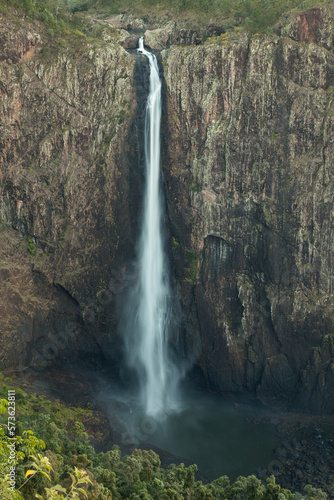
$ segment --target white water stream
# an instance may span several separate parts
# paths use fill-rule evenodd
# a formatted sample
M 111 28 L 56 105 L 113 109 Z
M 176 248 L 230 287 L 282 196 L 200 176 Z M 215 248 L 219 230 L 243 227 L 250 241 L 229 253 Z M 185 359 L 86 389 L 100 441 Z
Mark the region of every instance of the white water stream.
M 139 270 L 139 281 L 137 289 L 135 326 L 135 331 L 132 336 L 130 359 L 138 374 L 142 392 L 141 396 L 146 414 L 152 416 L 165 412 L 176 406 L 176 389 L 178 382 L 178 372 L 168 356 L 168 333 L 170 310 L 170 295 L 168 275 L 163 245 L 162 222 L 162 212 L 160 190 L 160 135 L 161 113 L 161 84 L 156 56 L 145 50 L 143 38 L 140 38 L 138 52 L 145 55 L 149 59 L 150 75 L 150 86 L 145 118 L 145 146 L 146 180 L 142 229 L 140 240 L 138 264 Z

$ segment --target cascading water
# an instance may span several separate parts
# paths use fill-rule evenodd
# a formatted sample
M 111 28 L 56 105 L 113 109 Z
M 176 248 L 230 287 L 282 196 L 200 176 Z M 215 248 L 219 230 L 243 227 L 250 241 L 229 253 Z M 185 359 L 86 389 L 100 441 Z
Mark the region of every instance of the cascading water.
M 131 391 L 124 391 L 124 385 L 114 388 L 107 384 L 107 392 L 102 391 L 100 397 L 114 424 L 116 415 L 122 423 L 121 428 L 125 429 L 121 437 L 123 444 L 138 445 L 142 443 L 149 444 L 198 464 L 202 473 L 212 480 L 228 472 L 235 478 L 241 474 L 254 472 L 254 464 L 263 467 L 269 462 L 275 444 L 272 433 L 267 438 L 263 426 L 257 424 L 253 429 L 244 416 L 252 414 L 251 410 L 234 407 L 214 396 L 193 388 L 189 383 L 183 388 L 182 403 L 179 394 L 179 381 L 190 365 L 184 360 L 175 365 L 168 354 L 168 333 L 173 333 L 177 325 L 171 306 L 177 310 L 178 305 L 172 300 L 164 251 L 163 213 L 160 184 L 160 145 L 161 85 L 156 57 L 145 49 L 141 38 L 138 52 L 148 58 L 150 70 L 150 88 L 146 107 L 144 140 L 146 169 L 146 182 L 141 233 L 137 248 L 138 258 L 127 275 L 128 288 L 121 298 L 120 334 L 124 335 L 128 363 L 134 370 L 141 387 L 139 405 L 137 398 Z M 129 371 L 123 380 L 129 382 Z M 255 414 L 258 419 L 258 408 Z
M 162 219 L 162 212 L 160 192 L 160 134 L 161 112 L 161 84 L 156 56 L 144 49 L 144 39 L 140 37 L 138 52 L 148 57 L 150 72 L 150 87 L 145 116 L 145 146 L 146 182 L 143 221 L 139 247 L 138 266 L 138 281 L 133 292 L 131 303 L 134 310 L 130 334 L 127 340 L 127 351 L 129 361 L 138 374 L 141 387 L 143 404 L 146 414 L 152 416 L 176 407 L 178 378 L 178 371 L 168 356 L 168 331 L 170 320 L 170 290 L 163 242 Z

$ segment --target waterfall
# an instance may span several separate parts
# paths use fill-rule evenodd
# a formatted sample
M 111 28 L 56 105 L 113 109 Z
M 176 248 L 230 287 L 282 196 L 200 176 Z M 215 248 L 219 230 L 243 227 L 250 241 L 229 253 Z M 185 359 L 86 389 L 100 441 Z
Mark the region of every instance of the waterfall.
M 176 397 L 178 381 L 178 371 L 168 356 L 168 332 L 170 320 L 170 290 L 163 241 L 162 212 L 162 203 L 160 193 L 160 135 L 161 113 L 161 84 L 158 65 L 155 55 L 145 50 L 143 38 L 140 38 L 138 52 L 148 57 L 150 72 L 150 86 L 145 115 L 145 147 L 146 181 L 142 227 L 139 245 L 138 260 L 138 282 L 135 287 L 134 296 L 131 302 L 134 306 L 133 318 L 130 337 L 127 342 L 128 357 L 132 366 L 137 372 L 141 386 L 141 395 L 146 415 L 153 416 L 166 411 L 176 406 Z

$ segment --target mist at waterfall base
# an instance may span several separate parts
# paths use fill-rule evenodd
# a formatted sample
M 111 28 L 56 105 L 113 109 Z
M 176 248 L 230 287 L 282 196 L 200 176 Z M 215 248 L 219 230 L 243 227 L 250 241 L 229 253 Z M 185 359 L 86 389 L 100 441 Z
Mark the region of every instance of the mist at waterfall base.
M 264 423 L 266 419 L 259 418 L 259 414 L 266 416 L 265 410 L 256 403 L 233 402 L 198 388 L 189 379 L 182 382 L 180 389 L 180 405 L 177 411 L 166 410 L 151 417 L 147 416 L 137 395 L 104 381 L 98 400 L 103 403 L 104 410 L 114 425 L 117 418 L 122 428 L 120 445 L 136 447 L 153 448 L 160 456 L 167 452 L 178 458 L 177 463 L 184 462 L 187 466 L 194 462 L 203 476 L 211 481 L 227 474 L 233 482 L 240 474 L 245 476 L 256 473 L 258 468 L 267 468 L 271 461 L 273 450 L 279 445 L 279 440 L 274 434 L 275 428 L 274 424 Z M 174 463 L 173 457 L 167 456 L 168 463 Z

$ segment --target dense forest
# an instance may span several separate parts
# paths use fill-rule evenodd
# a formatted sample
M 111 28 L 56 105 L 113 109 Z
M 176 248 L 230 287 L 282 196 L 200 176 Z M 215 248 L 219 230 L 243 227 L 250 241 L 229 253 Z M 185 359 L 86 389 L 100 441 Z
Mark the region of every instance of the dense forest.
M 172 465 L 166 469 L 162 468 L 159 456 L 152 451 L 136 450 L 130 455 L 122 456 L 117 445 L 105 453 L 96 453 L 89 441 L 96 436 L 103 416 L 90 408 L 69 408 L 57 401 L 50 401 L 44 397 L 28 393 L 16 387 L 17 432 L 14 462 L 16 466 L 16 490 L 12 489 L 9 477 L 2 474 L 0 478 L 0 493 L 3 500 L 39 499 L 58 500 L 63 498 L 76 499 L 109 500 L 113 499 L 136 500 L 219 500 L 326 500 L 327 495 L 311 486 L 306 486 L 303 494 L 292 493 L 276 484 L 275 477 L 271 476 L 264 485 L 256 476 L 240 477 L 232 485 L 225 475 L 207 485 L 195 480 L 196 466 Z M 1 422 L 0 435 L 0 461 L 2 471 L 6 468 L 8 460 L 8 451 L 14 442 L 7 434 L 8 417 L 6 411 L 12 398 L 5 399 L 9 391 L 15 387 L 8 379 L 1 378 L 0 401 Z

